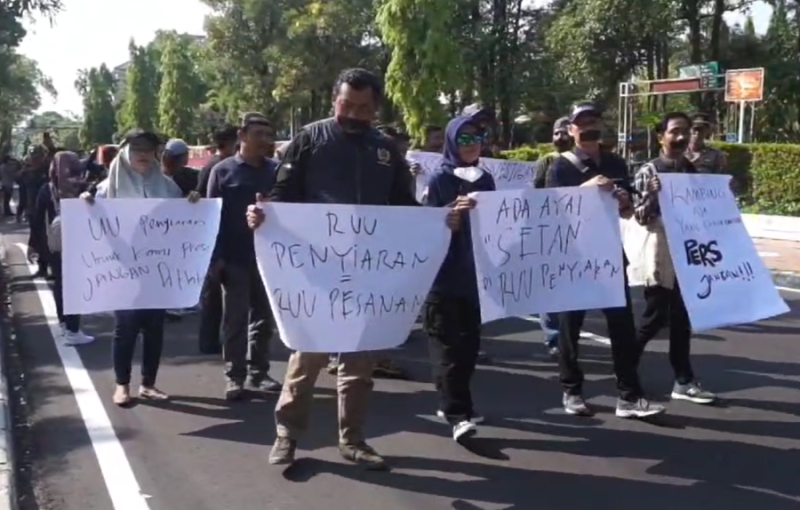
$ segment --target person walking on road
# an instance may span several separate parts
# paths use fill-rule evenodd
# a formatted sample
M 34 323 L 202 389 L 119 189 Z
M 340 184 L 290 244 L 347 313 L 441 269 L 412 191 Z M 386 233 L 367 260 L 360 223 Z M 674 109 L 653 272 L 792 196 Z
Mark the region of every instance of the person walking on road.
M 203 354 L 222 354 L 222 348 L 220 337 L 220 331 L 222 323 L 222 289 L 218 277 L 209 272 L 206 278 L 201 292 L 200 303 L 201 308 L 200 323 L 198 335 L 198 349 Z M 215 153 L 201 170 L 198 177 L 197 191 L 205 198 L 208 193 L 208 183 L 211 171 L 217 163 L 235 154 L 238 141 L 238 129 L 232 125 L 225 125 L 217 130 L 214 135 Z
M 315 122 L 302 128 L 291 142 L 279 167 L 276 183 L 269 197 L 271 202 L 355 204 L 401 206 L 419 206 L 412 191 L 410 170 L 392 142 L 370 125 L 382 98 L 383 89 L 379 79 L 371 72 L 361 69 L 348 69 L 341 73 L 333 88 L 334 117 Z M 386 465 L 382 456 L 366 443 L 363 430 L 367 412 L 368 401 L 373 385 L 374 357 L 370 352 L 340 353 L 337 373 L 339 408 L 339 451 L 345 459 L 372 469 L 383 469 Z M 325 368 L 329 356 L 325 353 L 296 351 L 289 357 L 283 389 L 275 411 L 277 437 L 269 456 L 270 464 L 288 464 L 294 462 L 298 437 L 307 429 L 314 387 L 320 371 Z M 247 212 L 248 224 L 255 229 L 265 221 L 264 213 L 258 205 L 251 205 Z M 452 214 L 447 218 L 452 228 L 458 224 L 459 214 Z
M 95 338 L 80 331 L 80 315 L 65 315 L 63 308 L 63 272 L 61 246 L 61 228 L 60 207 L 61 199 L 74 198 L 78 196 L 83 183 L 80 177 L 83 169 L 79 156 L 75 152 L 63 151 L 55 154 L 50 169 L 50 182 L 41 187 L 37 197 L 30 225 L 31 239 L 35 239 L 36 246 L 29 246 L 39 252 L 47 251 L 47 256 L 53 276 L 53 294 L 64 344 L 68 346 L 84 345 L 92 342 Z
M 534 188 L 540 189 L 545 187 L 547 172 L 557 158 L 558 159 L 563 153 L 572 149 L 573 143 L 572 139 L 569 134 L 569 126 L 570 122 L 568 117 L 563 117 L 554 122 L 552 142 L 555 150 L 539 159 L 536 165 L 533 183 Z M 540 322 L 545 338 L 545 346 L 550 356 L 554 358 L 558 358 L 558 331 L 559 327 L 558 314 L 550 313 L 542 313 L 540 316 Z
M 114 312 L 115 324 L 112 345 L 112 354 L 116 385 L 112 401 L 119 406 L 127 406 L 131 401 L 130 383 L 133 359 L 137 338 L 141 332 L 142 342 L 141 384 L 138 395 L 140 399 L 165 400 L 169 396 L 155 386 L 163 348 L 165 311 L 161 309 L 140 309 L 135 310 L 122 310 Z M 89 191 L 80 196 L 92 204 L 95 199 L 166 198 L 182 198 L 182 192 L 172 179 L 162 173 L 156 154 L 161 139 L 155 134 L 137 129 L 127 133 L 122 149 L 112 163 L 108 177 L 97 186 L 94 197 Z M 194 192 L 188 196 L 189 202 L 196 202 L 200 195 Z
M 476 424 L 484 419 L 474 408 L 470 385 L 476 366 L 481 340 L 481 317 L 471 235 L 465 211 L 460 230 L 452 235 L 447 255 L 437 275 L 426 301 L 423 313 L 423 326 L 429 338 L 429 348 L 434 368 L 434 381 L 441 400 L 436 414 L 452 425 L 452 438 L 458 442 L 476 434 Z M 478 167 L 483 138 L 478 125 L 469 117 L 460 116 L 450 121 L 445 129 L 445 145 L 441 166 L 429 178 L 425 206 L 444 207 L 474 192 L 495 191 L 496 187 L 492 175 Z
M 259 113 L 248 113 L 243 116 L 238 133 L 240 147 L 237 154 L 221 161 L 210 171 L 207 198 L 222 198 L 221 222 L 211 264 L 212 277 L 219 278 L 222 288 L 223 309 L 222 318 L 223 348 L 226 381 L 225 396 L 226 400 L 239 400 L 244 396 L 245 382 L 253 391 L 279 392 L 281 384 L 270 376 L 270 352 L 269 345 L 274 333 L 273 319 L 268 298 L 256 262 L 253 234 L 248 227 L 246 216 L 247 209 L 257 194 L 267 196 L 275 182 L 276 163 L 267 157 L 274 143 L 274 129 L 265 116 Z
M 656 130 L 662 149 L 660 156 L 641 167 L 635 176 L 634 183 L 637 194 L 634 214 L 637 222 L 647 229 L 646 245 L 642 252 L 642 265 L 646 268 L 644 296 L 646 305 L 637 333 L 637 341 L 640 347 L 640 357 L 647 345 L 665 326 L 669 325 L 669 358 L 674 372 L 675 382 L 671 395 L 673 399 L 689 401 L 700 404 L 711 404 L 717 399 L 714 394 L 702 388 L 695 378 L 690 359 L 691 323 L 678 283 L 673 263 L 668 249 L 666 235 L 660 213 L 659 196 L 661 185 L 659 174 L 668 173 L 697 173 L 697 169 L 685 156 L 690 134 L 690 117 L 682 112 L 673 112 L 665 115 L 658 124 Z
M 570 116 L 570 133 L 575 141 L 576 149 L 561 155 L 553 164 L 546 175 L 546 187 L 596 186 L 614 195 L 618 202 L 621 217 L 629 217 L 632 213 L 631 188 L 628 182 L 627 165 L 623 159 L 615 154 L 600 150 L 602 122 L 601 111 L 592 103 L 583 103 L 575 106 Z M 625 286 L 626 304 L 622 307 L 603 309 L 608 327 L 613 363 L 619 394 L 615 414 L 622 418 L 642 418 L 663 413 L 665 408 L 644 398 L 637 367 L 638 348 L 629 288 L 626 277 Z M 586 405 L 582 392 L 584 376 L 578 361 L 578 350 L 581 328 L 587 311 L 567 311 L 559 314 L 559 351 L 560 379 L 564 392 L 562 402 L 566 413 L 581 416 L 593 416 L 593 411 Z M 623 274 L 628 264 L 624 252 L 621 262 Z

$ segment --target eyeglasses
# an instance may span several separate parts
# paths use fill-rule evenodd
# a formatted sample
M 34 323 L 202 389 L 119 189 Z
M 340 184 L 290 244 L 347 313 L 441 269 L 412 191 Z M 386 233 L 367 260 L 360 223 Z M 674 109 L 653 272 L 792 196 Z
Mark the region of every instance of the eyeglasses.
M 478 144 L 480 144 L 484 141 L 485 137 L 484 135 L 475 133 L 459 133 L 456 138 L 456 142 L 458 146 L 468 146 Z

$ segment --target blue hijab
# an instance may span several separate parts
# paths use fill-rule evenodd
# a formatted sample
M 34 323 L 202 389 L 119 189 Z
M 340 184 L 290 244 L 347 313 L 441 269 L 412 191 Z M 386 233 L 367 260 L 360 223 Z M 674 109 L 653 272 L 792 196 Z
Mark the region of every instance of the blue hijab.
M 449 121 L 445 130 L 445 141 L 441 166 L 445 169 L 451 170 L 458 167 L 474 166 L 477 165 L 478 160 L 471 162 L 466 162 L 461 159 L 459 155 L 459 147 L 457 139 L 459 133 L 466 125 L 476 125 L 472 117 L 466 116 L 458 116 Z

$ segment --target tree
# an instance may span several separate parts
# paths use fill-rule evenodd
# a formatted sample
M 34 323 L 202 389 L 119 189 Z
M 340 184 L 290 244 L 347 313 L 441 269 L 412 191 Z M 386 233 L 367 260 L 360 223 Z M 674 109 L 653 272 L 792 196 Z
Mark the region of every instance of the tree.
M 75 84 L 76 90 L 83 96 L 83 120 L 79 135 L 81 147 L 89 149 L 100 144 L 112 143 L 117 130 L 116 116 L 113 93 L 115 86 L 114 77 L 108 68 L 104 64 L 99 67 L 79 72 Z
M 139 128 L 147 130 L 154 130 L 158 111 L 157 67 L 152 60 L 152 56 L 146 47 L 137 46 L 132 39 L 129 44 L 129 55 L 130 59 L 126 71 L 124 93 L 122 97 L 122 105 L 119 115 L 120 128 L 124 131 L 133 128 Z
M 40 71 L 35 61 L 13 51 L 8 54 L 10 66 L 5 70 L 4 79 L 4 86 L 0 87 L 0 145 L 5 146 L 10 143 L 10 137 L 11 129 L 19 124 L 41 105 L 40 87 L 55 97 L 56 92 L 51 83 Z
M 453 7 L 437 0 L 383 0 L 380 5 L 376 21 L 383 39 L 391 49 L 391 57 L 386 73 L 387 94 L 402 112 L 408 130 L 419 140 L 423 138 L 425 125 L 444 122 L 444 110 L 438 99 L 442 91 L 459 89 L 464 77 L 462 56 L 458 38 L 453 36 L 461 31 L 459 26 L 454 24 Z
M 196 115 L 200 105 L 200 79 L 196 71 L 196 66 L 192 55 L 190 43 L 185 39 L 174 36 L 167 41 L 161 54 L 161 80 L 158 100 L 158 127 L 161 132 L 170 136 L 189 139 L 194 134 L 193 130 L 197 124 Z

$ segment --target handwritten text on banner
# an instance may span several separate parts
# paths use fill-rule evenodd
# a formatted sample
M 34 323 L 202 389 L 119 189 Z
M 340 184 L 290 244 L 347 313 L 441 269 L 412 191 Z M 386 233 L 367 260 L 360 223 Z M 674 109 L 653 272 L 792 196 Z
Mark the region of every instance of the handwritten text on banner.
M 598 309 L 625 305 L 622 245 L 620 235 L 617 204 L 610 194 L 595 188 L 560 188 L 540 190 L 529 189 L 476 194 L 477 206 L 470 214 L 470 221 L 483 322 L 532 313 Z
M 255 242 L 258 265 L 282 339 L 290 349 L 309 352 L 352 352 L 392 348 L 404 342 L 415 322 L 449 246 L 450 233 L 445 224 L 446 210 L 437 208 L 296 204 L 276 204 L 264 204 L 266 222 L 256 230 Z
M 659 197 L 670 252 L 693 329 L 702 331 L 730 325 L 753 322 L 787 312 L 789 308 L 780 296 L 743 223 L 734 197 L 729 189 L 730 175 L 696 175 L 664 174 L 660 176 L 662 187 Z
M 497 190 L 516 189 L 530 186 L 535 172 L 535 163 L 489 158 L 480 158 L 479 167 L 493 174 Z M 421 200 L 430 175 L 441 165 L 442 155 L 438 153 L 419 151 L 409 151 L 407 155 L 407 161 L 418 163 L 421 167 L 422 172 L 417 176 L 416 185 L 417 200 Z
M 218 231 L 220 216 L 220 199 L 202 200 L 194 204 L 182 199 L 99 199 L 92 205 L 81 199 L 69 199 L 61 202 L 64 281 L 64 306 L 66 314 L 87 314 L 113 310 L 185 308 L 197 304 Z

